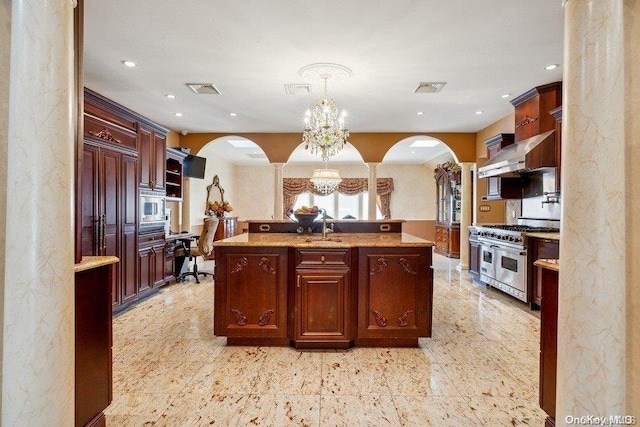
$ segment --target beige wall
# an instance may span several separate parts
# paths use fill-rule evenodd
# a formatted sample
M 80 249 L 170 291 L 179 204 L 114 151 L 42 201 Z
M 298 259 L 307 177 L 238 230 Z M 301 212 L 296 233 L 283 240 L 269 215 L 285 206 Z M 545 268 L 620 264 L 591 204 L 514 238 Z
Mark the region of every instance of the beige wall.
M 179 147 L 180 145 L 180 136 L 177 132 L 173 131 L 169 131 L 166 141 L 167 143 L 167 147 Z

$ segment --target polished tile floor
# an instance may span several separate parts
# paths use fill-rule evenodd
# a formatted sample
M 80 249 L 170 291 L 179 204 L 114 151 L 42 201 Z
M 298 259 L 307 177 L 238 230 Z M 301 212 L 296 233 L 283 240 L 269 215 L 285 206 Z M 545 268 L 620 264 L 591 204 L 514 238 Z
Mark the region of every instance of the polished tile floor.
M 528 310 L 526 305 L 496 291 L 472 283 L 467 274 L 455 271 L 457 261 L 434 255 L 434 292 L 433 337 L 420 340 L 420 348 L 404 349 L 382 348 L 357 348 L 347 351 L 299 351 L 289 348 L 265 347 L 227 347 L 224 339 L 212 334 L 213 282 L 209 279 L 172 285 L 114 318 L 113 331 L 113 402 L 105 411 L 108 426 L 332 426 L 488 426 L 543 425 L 545 416 L 537 404 L 539 315 Z M 201 271 L 212 267 L 211 262 L 199 263 Z

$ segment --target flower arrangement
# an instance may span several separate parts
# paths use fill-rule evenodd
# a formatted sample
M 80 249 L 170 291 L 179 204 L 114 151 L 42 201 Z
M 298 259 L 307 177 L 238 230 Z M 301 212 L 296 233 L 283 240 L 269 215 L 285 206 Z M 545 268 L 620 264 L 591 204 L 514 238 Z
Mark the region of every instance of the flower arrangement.
M 208 208 L 208 214 L 218 217 L 223 217 L 225 212 L 230 212 L 234 209 L 228 201 L 215 201 L 209 203 Z

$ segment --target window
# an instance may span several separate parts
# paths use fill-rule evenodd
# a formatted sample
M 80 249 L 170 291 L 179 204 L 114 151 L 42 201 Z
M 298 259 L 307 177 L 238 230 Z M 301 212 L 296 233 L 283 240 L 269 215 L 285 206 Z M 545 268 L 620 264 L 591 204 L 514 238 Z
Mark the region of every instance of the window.
M 325 196 L 317 195 L 307 192 L 298 195 L 296 202 L 293 208 L 295 210 L 303 206 L 312 206 L 316 205 L 320 208 L 326 209 L 327 215 L 332 218 L 341 219 L 348 217 L 352 217 L 356 219 L 367 219 L 368 215 L 368 192 L 364 192 L 354 195 L 347 195 L 336 192 Z M 376 219 L 384 219 L 377 205 L 376 206 Z

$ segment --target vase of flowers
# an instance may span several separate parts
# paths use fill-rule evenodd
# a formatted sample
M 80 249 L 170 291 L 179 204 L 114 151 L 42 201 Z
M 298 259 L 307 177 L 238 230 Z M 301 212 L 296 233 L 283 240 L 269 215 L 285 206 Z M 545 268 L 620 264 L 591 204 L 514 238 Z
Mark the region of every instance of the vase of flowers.
M 226 212 L 231 212 L 233 209 L 228 201 L 215 201 L 209 203 L 207 214 L 213 216 L 220 218 L 224 216 Z

